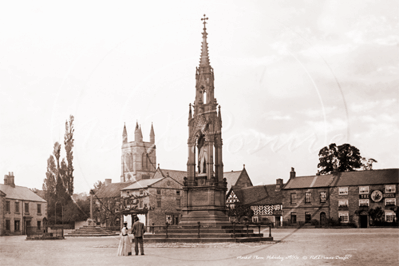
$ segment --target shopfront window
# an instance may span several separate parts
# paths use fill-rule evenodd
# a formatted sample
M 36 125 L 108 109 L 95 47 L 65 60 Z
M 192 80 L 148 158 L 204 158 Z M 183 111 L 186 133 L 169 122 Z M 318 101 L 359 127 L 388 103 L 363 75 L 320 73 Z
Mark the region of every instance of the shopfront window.
M 394 212 L 390 210 L 386 210 L 385 213 L 385 221 L 388 222 L 394 222 L 395 217 L 395 213 Z

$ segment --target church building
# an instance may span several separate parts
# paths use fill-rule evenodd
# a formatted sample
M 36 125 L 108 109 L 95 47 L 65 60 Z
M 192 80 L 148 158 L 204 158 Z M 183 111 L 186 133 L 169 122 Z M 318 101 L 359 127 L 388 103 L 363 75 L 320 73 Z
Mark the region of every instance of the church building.
M 136 122 L 134 137 L 134 141 L 128 142 L 128 136 L 125 124 L 123 131 L 122 155 L 121 158 L 121 173 L 120 182 L 128 182 L 137 181 L 143 179 L 149 179 L 155 173 L 156 169 L 156 156 L 155 135 L 153 125 L 151 125 L 150 136 L 150 141 L 148 142 L 143 141 L 143 137 L 142 133 L 141 126 Z

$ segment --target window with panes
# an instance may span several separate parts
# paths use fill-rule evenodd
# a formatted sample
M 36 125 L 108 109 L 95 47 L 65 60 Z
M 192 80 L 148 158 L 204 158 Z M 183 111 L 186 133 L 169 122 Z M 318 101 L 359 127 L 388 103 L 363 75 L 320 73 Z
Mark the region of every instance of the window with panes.
M 369 199 L 359 199 L 359 206 L 364 206 L 362 207 L 366 206 L 369 206 Z
M 396 193 L 396 185 L 392 184 L 388 185 L 385 185 L 385 193 Z
M 348 199 L 343 199 L 345 200 L 339 200 L 338 203 L 338 207 L 348 207 Z
M 306 192 L 305 197 L 305 203 L 311 203 L 311 192 Z
M 18 213 L 20 212 L 19 206 L 19 202 L 15 202 L 15 212 Z
M 296 203 L 296 193 L 291 193 L 291 203 L 294 204 Z
M 339 216 L 341 223 L 348 223 L 349 221 L 349 213 L 347 212 L 339 212 Z
M 326 201 L 326 192 L 322 191 L 324 192 L 320 192 L 320 201 L 321 203 L 325 203 Z
M 359 194 L 369 194 L 369 186 L 360 186 L 359 189 Z
M 339 195 L 348 195 L 348 187 L 339 187 Z
M 37 204 L 37 214 L 40 215 L 42 214 L 41 209 L 41 204 Z
M 396 206 L 396 198 L 385 198 L 385 206 Z
M 25 213 L 29 213 L 29 203 L 25 203 Z

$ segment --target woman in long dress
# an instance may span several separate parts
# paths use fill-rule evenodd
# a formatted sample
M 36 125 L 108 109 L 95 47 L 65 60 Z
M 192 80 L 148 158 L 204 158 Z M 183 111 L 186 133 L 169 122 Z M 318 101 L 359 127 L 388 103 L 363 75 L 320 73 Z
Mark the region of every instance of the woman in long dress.
M 119 244 L 117 256 L 127 256 L 131 255 L 131 246 L 130 239 L 128 235 L 127 223 L 124 223 L 124 226 L 121 231 Z

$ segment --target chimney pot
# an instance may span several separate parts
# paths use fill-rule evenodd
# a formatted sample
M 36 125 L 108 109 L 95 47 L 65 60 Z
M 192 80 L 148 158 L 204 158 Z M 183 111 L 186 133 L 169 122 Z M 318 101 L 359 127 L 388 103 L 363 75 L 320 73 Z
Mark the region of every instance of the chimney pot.
M 290 178 L 291 179 L 295 178 L 296 174 L 295 169 L 294 171 L 294 167 L 291 167 Z

